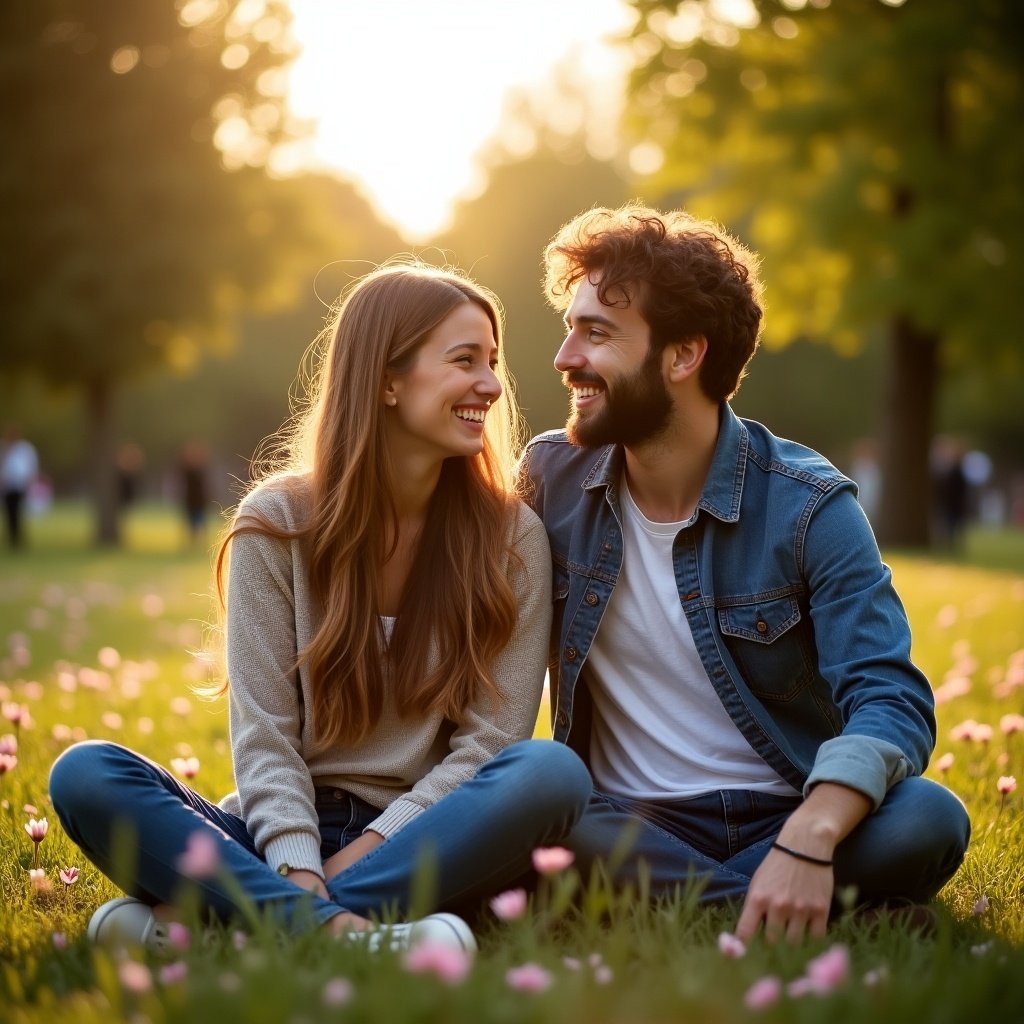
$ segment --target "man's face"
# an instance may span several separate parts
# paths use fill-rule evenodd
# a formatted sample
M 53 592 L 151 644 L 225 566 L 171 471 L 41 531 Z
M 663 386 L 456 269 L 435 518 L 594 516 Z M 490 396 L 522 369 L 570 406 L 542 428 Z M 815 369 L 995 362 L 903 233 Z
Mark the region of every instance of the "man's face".
M 634 302 L 611 305 L 601 303 L 594 283 L 585 277 L 578 285 L 565 318 L 568 333 L 555 359 L 555 367 L 562 372 L 564 382 L 571 392 L 571 410 L 566 429 L 570 442 L 581 447 L 598 447 L 612 443 L 635 446 L 656 436 L 664 430 L 671 415 L 673 403 L 663 378 L 661 353 L 654 353 L 650 346 L 650 329 Z M 622 293 L 608 295 L 611 300 L 628 298 Z

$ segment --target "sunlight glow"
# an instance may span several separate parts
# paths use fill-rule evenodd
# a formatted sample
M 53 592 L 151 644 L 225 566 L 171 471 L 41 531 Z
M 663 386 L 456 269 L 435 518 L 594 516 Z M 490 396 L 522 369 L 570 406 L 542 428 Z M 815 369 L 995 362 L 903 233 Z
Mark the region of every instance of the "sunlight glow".
M 326 167 L 356 179 L 384 216 L 395 222 L 410 240 L 423 240 L 446 225 L 454 198 L 478 186 L 479 171 L 473 159 L 485 141 L 496 134 L 508 90 L 541 84 L 570 53 L 575 70 L 588 82 L 622 80 L 626 58 L 607 41 L 610 35 L 623 32 L 631 22 L 631 11 L 619 0 L 292 0 L 293 32 L 303 49 L 290 72 L 289 103 L 296 116 L 317 122 L 311 139 L 275 155 L 271 167 L 282 174 L 300 167 Z

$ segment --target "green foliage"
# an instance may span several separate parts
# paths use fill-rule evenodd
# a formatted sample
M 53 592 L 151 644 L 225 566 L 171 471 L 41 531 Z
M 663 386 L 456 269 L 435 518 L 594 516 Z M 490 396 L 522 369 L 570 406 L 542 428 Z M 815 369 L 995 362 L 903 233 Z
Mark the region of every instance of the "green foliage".
M 243 162 L 259 163 L 286 128 L 282 95 L 273 74 L 287 59 L 287 9 L 283 3 L 187 5 L 114 0 L 99 5 L 78 0 L 41 0 L 37 3 L 5 5 L 0 20 L 0 87 L 7 98 L 0 119 L 7 157 L 0 180 L 0 202 L 5 214 L 0 235 L 0 294 L 8 311 L 4 351 L 5 366 L 26 366 L 56 382 L 115 381 L 159 363 L 182 363 L 225 330 L 225 318 L 237 305 L 239 294 L 261 285 L 273 267 L 273 255 L 255 243 L 259 225 L 252 221 L 248 192 L 256 172 L 227 175 L 212 139 L 219 127 L 235 125 L 248 136 Z M 248 55 L 242 64 L 221 59 L 228 46 Z
M 662 148 L 667 159 L 655 185 L 687 194 L 689 204 L 738 227 L 764 255 L 770 302 L 769 335 L 784 341 L 804 335 L 853 346 L 866 325 L 884 323 L 900 312 L 922 329 L 940 331 L 961 357 L 978 353 L 980 347 L 1020 350 L 1007 324 L 1022 323 L 1013 286 L 1021 277 L 1024 210 L 1018 200 L 1018 184 L 1024 175 L 1024 143 L 1009 129 L 1024 114 L 1024 79 L 1019 58 L 1024 46 L 1024 18 L 1013 0 L 989 0 L 976 4 L 887 4 L 877 0 L 798 4 L 759 0 L 757 25 L 738 28 L 716 23 L 706 4 L 683 4 L 691 15 L 698 7 L 709 20 L 689 31 L 672 5 L 637 0 L 636 50 L 643 55 L 632 82 L 632 123 Z
M 914 627 L 916 658 L 937 686 L 958 675 L 970 678 L 970 691 L 940 705 L 938 754 L 955 754 L 942 779 L 968 804 L 975 832 L 965 865 L 941 895 L 939 933 L 927 940 L 885 922 L 876 933 L 851 918 L 837 921 L 825 942 L 773 949 L 755 941 L 741 960 L 726 959 L 716 948 L 717 935 L 735 924 L 732 910 L 697 908 L 688 894 L 651 909 L 634 894 L 614 895 L 598 880 L 557 877 L 535 897 L 525 918 L 508 924 L 485 919 L 478 933 L 482 950 L 464 984 L 450 986 L 429 975 L 413 975 L 391 953 L 378 955 L 313 934 L 287 941 L 260 924 L 238 949 L 232 928 L 196 932 L 191 949 L 161 957 L 134 951 L 129 959 L 150 969 L 151 990 L 137 993 L 125 983 L 124 960 L 90 947 L 82 933 L 94 907 L 117 892 L 71 845 L 49 807 L 45 783 L 50 762 L 70 741 L 87 736 L 121 740 L 163 763 L 189 752 L 201 758 L 195 789 L 214 799 L 232 786 L 224 705 L 201 702 L 189 689 L 212 673 L 202 650 L 206 623 L 214 622 L 206 554 L 186 551 L 174 516 L 149 509 L 128 518 L 124 553 L 90 552 L 82 510 L 63 508 L 33 525 L 32 548 L 22 558 L 0 555 L 0 693 L 4 701 L 27 705 L 33 724 L 19 727 L 18 765 L 0 779 L 0 1016 L 17 1024 L 66 1024 L 147 1019 L 156 1024 L 220 1024 L 223 1020 L 294 1021 L 534 1022 L 538 1024 L 708 1021 L 730 1024 L 757 1019 L 741 1002 L 751 984 L 768 973 L 792 981 L 828 945 L 841 942 L 851 952 L 852 976 L 839 990 L 824 996 L 787 997 L 758 1016 L 765 1021 L 840 1024 L 1017 1020 L 1024 1001 L 1024 799 L 1021 789 L 1000 800 L 995 779 L 1023 772 L 1024 734 L 1002 734 L 1000 716 L 1022 710 L 1024 667 L 1024 548 L 1011 537 L 971 536 L 968 549 L 1004 566 L 995 571 L 901 555 L 890 559 Z M 39 855 L 52 889 L 35 892 L 26 875 L 33 847 L 23 829 L 28 803 L 51 823 Z M 529 961 L 551 972 L 551 987 L 535 995 L 510 989 L 505 972 Z M 995 727 L 988 743 L 954 740 L 949 733 L 966 716 Z M 333 1006 L 327 983 L 343 979 L 351 985 L 350 1002 Z M 56 872 L 72 863 L 82 868 L 78 883 L 64 887 Z M 66 934 L 68 948 L 54 948 L 53 932 Z M 982 894 L 989 909 L 971 913 Z

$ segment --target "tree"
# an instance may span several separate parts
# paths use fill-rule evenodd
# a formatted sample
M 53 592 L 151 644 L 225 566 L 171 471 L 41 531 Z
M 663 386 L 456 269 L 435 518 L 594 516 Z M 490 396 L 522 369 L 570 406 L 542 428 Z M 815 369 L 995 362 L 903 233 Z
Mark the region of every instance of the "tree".
M 0 90 L 5 95 L 0 131 L 7 156 L 0 171 L 0 291 L 5 311 L 3 368 L 32 372 L 57 385 L 80 387 L 87 398 L 99 542 L 118 541 L 113 459 L 112 400 L 121 383 L 148 370 L 190 357 L 197 350 L 230 342 L 229 319 L 242 297 L 265 282 L 280 255 L 258 245 L 262 212 L 251 204 L 262 176 L 256 169 L 290 128 L 284 113 L 281 68 L 289 58 L 287 6 L 279 0 L 194 0 L 139 3 L 135 0 L 35 0 L 3 6 L 0 16 Z M 215 141 L 226 148 L 238 173 L 228 174 Z
M 987 361 L 1020 372 L 1020 314 L 1015 285 L 1022 277 L 1024 148 L 1012 126 L 1022 121 L 1024 10 L 1012 0 L 982 0 L 968 5 L 892 0 L 756 0 L 744 25 L 718 17 L 714 0 L 671 3 L 632 0 L 639 17 L 631 38 L 638 61 L 630 86 L 630 122 L 644 137 L 650 160 L 665 159 L 652 181 L 664 194 L 729 224 L 762 252 L 770 302 L 766 342 L 779 345 L 800 336 L 828 341 L 842 348 L 856 347 L 871 331 L 885 330 L 888 353 L 882 432 L 884 485 L 878 534 L 886 544 L 925 545 L 928 541 L 928 449 L 943 376 Z

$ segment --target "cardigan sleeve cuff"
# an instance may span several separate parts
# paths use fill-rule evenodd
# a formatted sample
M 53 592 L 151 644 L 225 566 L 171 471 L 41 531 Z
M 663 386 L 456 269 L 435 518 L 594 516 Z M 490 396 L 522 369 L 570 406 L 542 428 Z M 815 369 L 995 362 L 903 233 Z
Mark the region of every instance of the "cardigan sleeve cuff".
M 406 798 L 399 798 L 390 805 L 372 822 L 363 831 L 374 831 L 388 839 L 424 810 L 422 806 Z
M 321 858 L 319 841 L 307 832 L 292 832 L 280 834 L 268 841 L 263 850 L 263 856 L 268 865 L 275 870 L 286 864 L 292 869 L 310 871 L 324 878 L 324 872 Z

